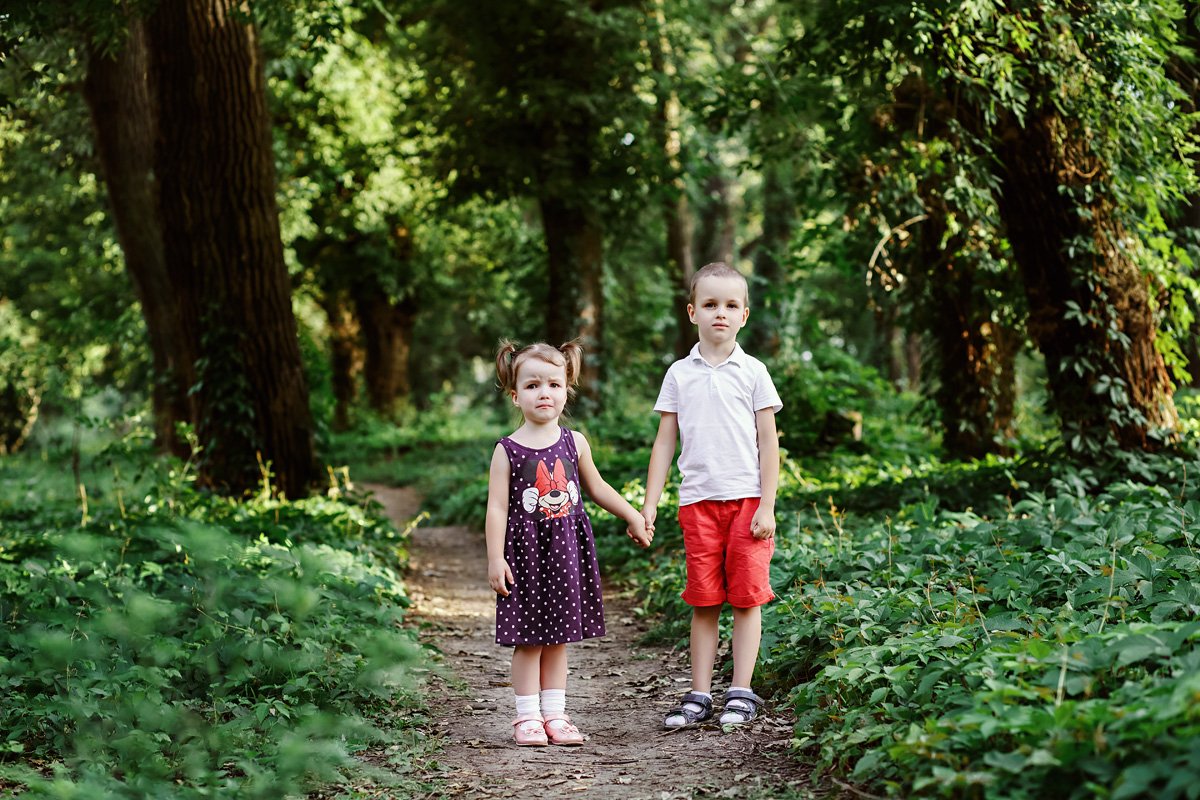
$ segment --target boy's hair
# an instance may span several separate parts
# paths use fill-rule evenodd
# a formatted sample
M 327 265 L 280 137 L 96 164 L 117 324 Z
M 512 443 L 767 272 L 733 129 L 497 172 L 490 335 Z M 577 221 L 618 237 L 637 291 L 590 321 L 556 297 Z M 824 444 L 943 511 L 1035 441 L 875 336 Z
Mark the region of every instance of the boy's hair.
M 712 262 L 698 269 L 691 277 L 689 288 L 689 303 L 695 304 L 697 283 L 702 279 L 710 277 L 723 278 L 736 278 L 742 281 L 744 289 L 744 303 L 748 306 L 748 283 L 744 275 L 734 268 L 723 262 Z
M 496 368 L 500 390 L 506 394 L 511 394 L 516 388 L 516 382 L 519 368 L 522 363 L 530 358 L 536 358 L 556 366 L 565 368 L 568 396 L 573 398 L 581 368 L 583 348 L 578 340 L 572 340 L 556 347 L 540 341 L 519 349 L 516 343 L 506 339 L 501 341 L 496 357 Z

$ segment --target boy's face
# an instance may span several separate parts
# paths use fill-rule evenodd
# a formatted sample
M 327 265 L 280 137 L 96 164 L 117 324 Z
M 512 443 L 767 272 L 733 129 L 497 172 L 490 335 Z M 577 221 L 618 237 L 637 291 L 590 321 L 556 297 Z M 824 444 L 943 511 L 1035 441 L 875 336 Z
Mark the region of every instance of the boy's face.
M 746 323 L 750 311 L 746 303 L 746 283 L 737 277 L 704 277 L 696 283 L 694 303 L 687 305 L 690 320 L 698 326 L 699 337 L 706 345 L 721 345 L 736 340 L 737 333 Z

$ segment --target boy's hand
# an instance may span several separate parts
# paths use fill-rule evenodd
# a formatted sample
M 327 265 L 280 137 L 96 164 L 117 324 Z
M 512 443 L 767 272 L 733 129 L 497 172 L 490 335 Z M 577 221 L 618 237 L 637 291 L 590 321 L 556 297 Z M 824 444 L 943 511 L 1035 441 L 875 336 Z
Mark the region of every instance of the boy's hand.
M 630 520 L 627 530 L 627 535 L 639 544 L 644 548 L 649 547 L 653 538 L 653 532 L 646 525 L 643 517 L 637 516 Z
M 510 593 L 508 586 L 515 583 L 511 570 L 505 559 L 503 557 L 489 561 L 488 576 L 490 586 L 497 593 L 503 596 L 508 596 Z
M 765 508 L 760 506 L 753 516 L 750 527 L 753 538 L 762 540 L 769 539 L 775 535 L 776 523 L 773 509 Z

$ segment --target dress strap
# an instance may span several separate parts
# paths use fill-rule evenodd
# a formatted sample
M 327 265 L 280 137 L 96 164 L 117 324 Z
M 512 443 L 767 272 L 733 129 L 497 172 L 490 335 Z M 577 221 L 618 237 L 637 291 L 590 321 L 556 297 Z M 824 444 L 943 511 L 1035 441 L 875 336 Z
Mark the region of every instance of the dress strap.
M 578 455 L 573 433 L 572 431 L 564 426 L 560 426 L 562 430 L 562 439 L 569 457 L 574 461 L 578 462 Z

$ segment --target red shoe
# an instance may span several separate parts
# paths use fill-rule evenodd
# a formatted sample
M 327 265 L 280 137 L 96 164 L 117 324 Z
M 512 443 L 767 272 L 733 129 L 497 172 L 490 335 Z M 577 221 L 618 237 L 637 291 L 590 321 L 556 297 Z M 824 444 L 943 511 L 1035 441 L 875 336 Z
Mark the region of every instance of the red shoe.
M 566 714 L 553 713 L 545 715 L 544 732 L 550 744 L 564 746 L 578 746 L 583 744 L 584 737 Z
M 519 717 L 513 721 L 514 731 L 513 736 L 516 743 L 520 746 L 546 746 L 548 742 L 545 726 L 541 715 L 528 715 Z

